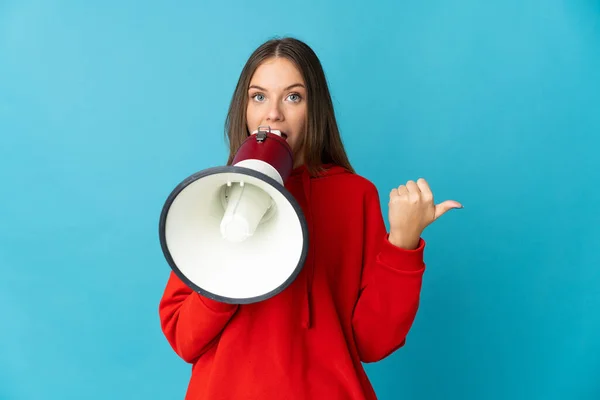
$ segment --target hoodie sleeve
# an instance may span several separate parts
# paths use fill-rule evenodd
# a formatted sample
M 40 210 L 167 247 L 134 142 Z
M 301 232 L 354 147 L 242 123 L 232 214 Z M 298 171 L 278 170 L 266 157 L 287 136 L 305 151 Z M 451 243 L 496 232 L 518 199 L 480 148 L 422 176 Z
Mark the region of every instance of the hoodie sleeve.
M 178 355 L 188 363 L 192 363 L 208 350 L 215 341 L 219 338 L 222 331 L 237 309 L 238 305 L 218 302 L 203 296 L 192 290 L 186 285 L 171 271 L 163 296 L 159 304 L 159 313 L 162 331 L 171 346 Z
M 360 358 L 364 362 L 376 362 L 386 357 L 405 344 L 406 337 L 414 321 L 419 305 L 423 274 L 425 267 L 423 256 L 425 242 L 421 237 L 417 250 L 408 250 L 397 247 L 389 242 L 376 189 L 373 185 L 366 198 L 364 215 L 363 266 L 360 291 L 353 315 L 352 324 Z

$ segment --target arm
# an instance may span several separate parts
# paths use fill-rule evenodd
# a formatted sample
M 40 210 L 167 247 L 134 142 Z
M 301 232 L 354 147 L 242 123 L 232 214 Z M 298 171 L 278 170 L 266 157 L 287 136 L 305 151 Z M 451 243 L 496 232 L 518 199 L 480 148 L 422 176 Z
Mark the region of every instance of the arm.
M 171 272 L 162 298 L 159 304 L 159 313 L 162 331 L 173 349 L 186 362 L 192 363 L 208 350 L 214 342 L 219 339 L 220 334 L 237 309 L 237 305 L 221 303 L 205 297 L 193 291 L 178 278 L 175 274 Z
M 361 281 L 361 288 L 353 316 L 353 327 L 355 339 L 360 357 L 363 362 L 374 362 L 382 359 L 404 345 L 406 337 L 415 319 L 419 304 L 422 279 L 425 267 L 423 260 L 423 252 L 426 244 L 421 238 L 415 250 L 407 250 L 393 245 L 388 239 L 375 187 L 368 193 L 365 204 L 364 263 Z

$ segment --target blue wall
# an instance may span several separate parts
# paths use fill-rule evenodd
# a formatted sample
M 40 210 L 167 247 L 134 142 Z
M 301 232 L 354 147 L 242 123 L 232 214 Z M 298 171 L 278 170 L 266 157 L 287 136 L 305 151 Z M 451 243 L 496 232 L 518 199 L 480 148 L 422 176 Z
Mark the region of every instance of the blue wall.
M 428 270 L 425 277 L 422 306 L 405 348 L 367 369 L 381 399 L 600 399 L 600 277 L 599 234 L 600 172 L 600 2 L 593 0 L 393 1 L 365 2 L 273 2 L 142 2 L 126 5 L 118 1 L 88 2 L 0 1 L 0 399 L 182 399 L 190 368 L 174 355 L 160 331 L 157 307 L 169 270 L 158 245 L 157 220 L 167 194 L 181 179 L 198 170 L 222 164 L 227 154 L 221 131 L 228 102 L 243 63 L 254 48 L 274 35 L 293 35 L 308 42 L 320 56 L 329 79 L 345 142 L 356 169 L 380 188 L 383 211 L 387 213 L 386 195 L 391 187 L 422 176 L 428 179 L 438 200 L 461 200 L 466 209 L 451 211 L 426 230 Z

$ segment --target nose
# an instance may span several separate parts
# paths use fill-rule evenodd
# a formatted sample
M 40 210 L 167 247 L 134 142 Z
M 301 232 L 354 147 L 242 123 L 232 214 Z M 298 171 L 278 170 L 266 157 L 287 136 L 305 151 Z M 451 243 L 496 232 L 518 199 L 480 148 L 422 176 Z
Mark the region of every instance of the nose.
M 267 113 L 266 117 L 268 122 L 278 121 L 282 121 L 284 118 L 283 112 L 281 108 L 281 106 L 279 102 L 274 102 L 270 107 Z

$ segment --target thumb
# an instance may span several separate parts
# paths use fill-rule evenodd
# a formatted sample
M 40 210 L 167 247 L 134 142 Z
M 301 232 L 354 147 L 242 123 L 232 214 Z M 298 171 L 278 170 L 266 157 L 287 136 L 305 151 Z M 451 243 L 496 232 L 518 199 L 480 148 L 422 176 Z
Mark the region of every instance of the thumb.
M 437 219 L 448 211 L 452 209 L 463 208 L 462 204 L 456 201 L 449 200 L 441 203 L 435 206 L 435 211 L 434 220 Z

